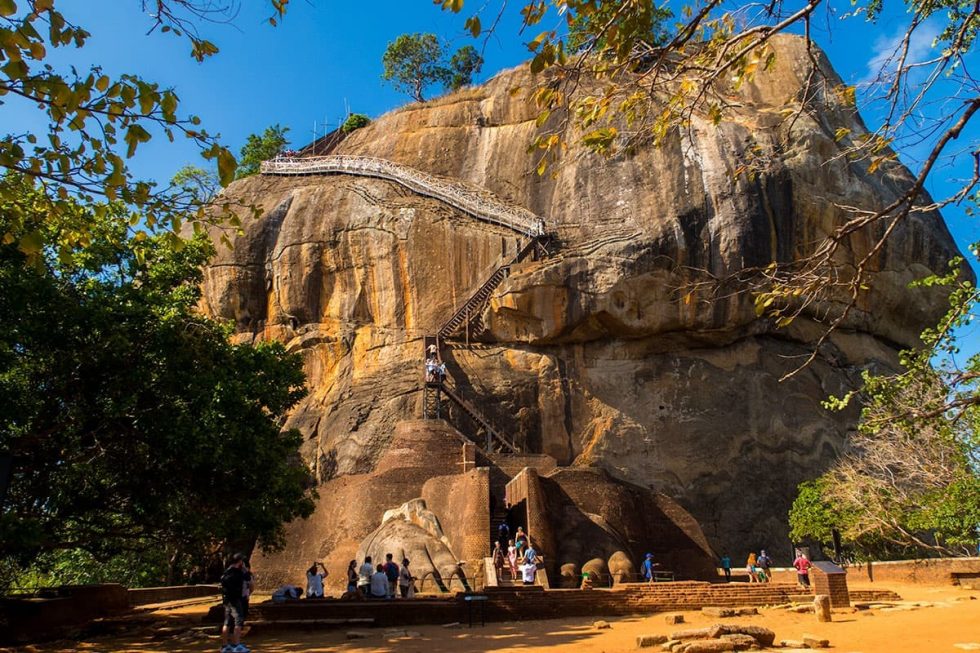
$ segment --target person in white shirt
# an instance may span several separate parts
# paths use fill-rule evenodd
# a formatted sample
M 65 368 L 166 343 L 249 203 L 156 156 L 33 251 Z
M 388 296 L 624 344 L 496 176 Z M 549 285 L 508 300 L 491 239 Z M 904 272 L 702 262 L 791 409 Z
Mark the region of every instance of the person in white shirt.
M 382 564 L 377 565 L 376 572 L 370 577 L 370 598 L 379 598 L 383 599 L 388 597 L 388 579 Z
M 359 569 L 357 587 L 363 594 L 368 595 L 372 576 L 374 572 L 374 567 L 371 556 L 366 556 L 364 562 Z
M 307 582 L 306 598 L 324 598 L 323 580 L 329 575 L 323 563 L 318 562 L 314 562 L 306 572 Z M 322 569 L 322 573 L 318 573 L 318 566 Z
M 535 549 L 529 545 L 524 556 L 524 563 L 522 568 L 523 584 L 526 585 L 531 585 L 535 584 L 537 564 L 537 557 Z
M 399 590 L 402 598 L 410 598 L 414 595 L 413 588 L 413 583 L 414 579 L 409 569 L 410 560 L 406 558 L 402 560 L 402 565 L 399 572 Z

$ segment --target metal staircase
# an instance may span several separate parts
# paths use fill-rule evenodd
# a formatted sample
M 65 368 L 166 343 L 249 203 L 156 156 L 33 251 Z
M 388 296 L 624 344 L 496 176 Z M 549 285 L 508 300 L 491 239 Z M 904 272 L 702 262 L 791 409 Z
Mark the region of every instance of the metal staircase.
M 478 220 L 507 228 L 521 235 L 516 255 L 509 260 L 505 259 L 435 334 L 423 338 L 423 361 L 427 360 L 432 346 L 438 363 L 442 365 L 441 342 L 464 332 L 467 338 L 485 333 L 482 314 L 494 291 L 509 275 L 512 267 L 534 253 L 547 254 L 544 219 L 524 208 L 502 200 L 484 189 L 474 187 L 457 180 L 445 179 L 384 159 L 359 156 L 338 155 L 314 156 L 321 152 L 331 152 L 343 138 L 342 134 L 333 133 L 301 151 L 302 156 L 282 156 L 261 163 L 261 174 L 266 175 L 296 175 L 345 174 L 385 179 L 397 183 L 418 194 L 439 200 Z M 517 454 L 520 450 L 513 441 L 492 425 L 487 418 L 441 375 L 430 377 L 424 370 L 423 385 L 424 389 L 423 410 L 425 418 L 440 419 L 449 417 L 449 410 L 443 403 L 443 396 L 476 426 L 476 436 L 468 434 L 468 429 L 459 429 L 478 445 L 485 439 L 485 452 L 504 451 Z
M 510 274 L 511 267 L 523 261 L 530 254 L 540 251 L 546 251 L 540 237 L 533 237 L 519 244 L 517 254 L 510 260 L 497 267 L 488 279 L 486 279 L 461 307 L 441 326 L 437 333 L 440 339 L 445 340 L 457 335 L 465 329 L 467 339 L 471 337 L 477 337 L 486 331 L 486 327 L 482 319 L 483 311 L 493 292 Z

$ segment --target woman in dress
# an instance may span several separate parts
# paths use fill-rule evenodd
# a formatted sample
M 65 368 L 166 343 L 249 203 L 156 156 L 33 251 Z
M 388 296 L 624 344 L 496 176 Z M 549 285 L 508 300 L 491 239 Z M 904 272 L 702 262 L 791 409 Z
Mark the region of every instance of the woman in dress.
M 511 580 L 516 581 L 518 577 L 518 555 L 514 540 L 510 539 L 508 544 L 507 557 L 511 575 Z

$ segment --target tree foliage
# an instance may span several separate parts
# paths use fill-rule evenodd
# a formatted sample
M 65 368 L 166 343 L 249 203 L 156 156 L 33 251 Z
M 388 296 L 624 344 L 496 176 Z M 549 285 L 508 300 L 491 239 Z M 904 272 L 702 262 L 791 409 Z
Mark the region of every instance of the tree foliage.
M 604 50 L 608 44 L 606 34 L 619 20 L 619 12 L 631 9 L 619 1 L 599 0 L 596 4 L 594 11 L 573 13 L 567 24 L 568 33 L 567 40 L 569 50 L 576 51 L 593 49 Z M 671 18 L 672 14 L 669 9 L 658 7 L 650 0 L 635 7 L 635 22 L 629 26 L 634 32 L 635 43 L 644 43 L 649 46 L 661 46 L 666 42 L 668 35 L 664 23 Z
M 236 160 L 229 150 L 201 126 L 200 118 L 183 112 L 177 92 L 135 74 L 108 75 L 99 65 L 80 70 L 74 66 L 56 67 L 50 63 L 54 49 L 84 49 L 91 34 L 60 8 L 61 0 L 1 0 L 0 5 L 0 102 L 27 102 L 43 113 L 48 126 L 42 131 L 12 131 L 0 138 L 0 172 L 20 173 L 36 179 L 43 203 L 37 209 L 54 220 L 74 214 L 76 202 L 92 205 L 94 218 L 106 219 L 108 204 L 126 207 L 112 216 L 144 231 L 165 232 L 175 241 L 185 220 L 198 226 L 231 218 L 231 209 L 225 206 L 206 213 L 195 195 L 186 193 L 181 186 L 161 187 L 155 182 L 134 177 L 129 162 L 151 138 L 188 139 L 198 147 L 203 158 L 215 164 L 222 185 L 234 179 Z M 197 31 L 200 23 L 228 20 L 237 13 L 238 0 L 130 0 L 138 2 L 150 17 L 150 29 L 172 34 L 190 43 L 192 56 L 200 62 L 219 49 Z M 67 256 L 93 239 L 87 221 L 76 221 L 71 229 L 46 230 L 31 220 L 35 227 L 27 230 L 19 215 L 8 215 L 1 241 L 9 244 L 16 235 L 21 251 L 30 257 L 40 256 L 45 237 L 57 234 L 61 257 Z M 273 24 L 281 17 L 290 0 L 268 0 Z
M 178 188 L 192 196 L 196 202 L 203 204 L 213 201 L 221 189 L 220 181 L 216 172 L 196 166 L 188 164 L 179 169 L 171 179 L 172 186 Z
M 398 90 L 407 94 L 418 102 L 424 102 L 426 89 L 432 85 L 444 86 L 454 90 L 472 82 L 472 76 L 481 70 L 483 59 L 472 46 L 463 46 L 447 60 L 446 46 L 436 35 L 429 33 L 401 34 L 387 47 L 382 60 L 384 71 L 381 78 L 390 83 Z
M 282 523 L 312 512 L 307 470 L 294 460 L 300 437 L 295 431 L 280 432 L 281 418 L 305 393 L 301 361 L 278 344 L 231 344 L 229 328 L 200 315 L 195 309 L 200 298 L 201 268 L 213 250 L 204 235 L 178 245 L 163 236 L 131 235 L 115 215 L 126 210 L 114 205 L 97 214 L 76 204 L 56 222 L 44 213 L 45 192 L 23 177 L 7 175 L 1 197 L 17 197 L 18 209 L 0 205 L 0 224 L 5 229 L 54 231 L 86 223 L 92 240 L 65 258 L 49 247 L 33 266 L 14 243 L 0 246 L 0 310 L 5 323 L 0 335 L 0 448 L 15 458 L 12 483 L 0 514 L 0 558 L 22 564 L 59 559 L 59 552 L 81 550 L 101 561 L 128 554 L 164 555 L 173 572 L 216 552 L 228 541 L 247 543 L 258 537 L 266 548 L 282 544 Z M 47 242 L 58 242 L 59 233 L 44 233 Z
M 262 134 L 252 134 L 248 136 L 245 145 L 241 148 L 239 164 L 237 170 L 236 179 L 241 179 L 258 173 L 262 162 L 271 159 L 280 154 L 289 142 L 285 134 L 290 129 L 276 124 L 266 128 Z
M 353 113 L 346 118 L 340 129 L 343 133 L 348 134 L 356 130 L 367 126 L 371 121 L 369 117 L 363 114 Z
M 858 431 L 849 438 L 847 450 L 831 470 L 815 482 L 803 484 L 790 514 L 792 537 L 829 541 L 829 527 L 837 526 L 845 538 L 867 557 L 885 557 L 926 551 L 947 554 L 972 554 L 980 537 L 980 395 L 980 354 L 972 355 L 961 368 L 953 364 L 957 350 L 952 330 L 970 320 L 978 299 L 976 287 L 956 274 L 961 261 L 953 262 L 954 272 L 942 277 L 932 277 L 919 283 L 951 287 L 951 308 L 938 327 L 922 333 L 925 348 L 901 354 L 902 373 L 881 375 L 864 372 L 861 392 L 830 400 L 828 405 L 839 409 L 856 398 L 864 404 Z

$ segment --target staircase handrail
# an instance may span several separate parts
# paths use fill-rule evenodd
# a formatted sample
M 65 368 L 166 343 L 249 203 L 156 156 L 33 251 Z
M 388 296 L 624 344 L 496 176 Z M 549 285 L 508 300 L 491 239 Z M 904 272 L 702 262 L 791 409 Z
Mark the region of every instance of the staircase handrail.
M 448 337 L 451 331 L 447 332 L 448 326 L 459 317 L 464 316 L 472 310 L 471 303 L 474 299 L 500 270 L 509 268 L 520 262 L 529 250 L 534 246 L 535 238 L 531 238 L 525 241 L 519 241 L 516 254 L 509 259 L 504 255 L 488 268 L 490 272 L 480 284 L 440 327 L 437 332 L 440 338 Z
M 380 178 L 395 182 L 417 193 L 443 201 L 479 220 L 503 226 L 528 237 L 542 236 L 545 232 L 545 220 L 525 208 L 506 203 L 486 191 L 472 190 L 461 183 L 444 180 L 419 170 L 384 159 L 373 157 L 346 155 L 327 155 L 316 157 L 278 157 L 261 163 L 260 170 L 263 175 L 289 175 L 339 173 Z
M 476 420 L 480 422 L 482 427 L 486 429 L 491 437 L 507 447 L 514 453 L 518 453 L 519 449 L 516 445 L 503 436 L 475 407 L 461 397 L 457 389 L 449 385 L 448 381 L 444 380 L 441 385 L 444 393 L 461 407 L 474 415 Z

